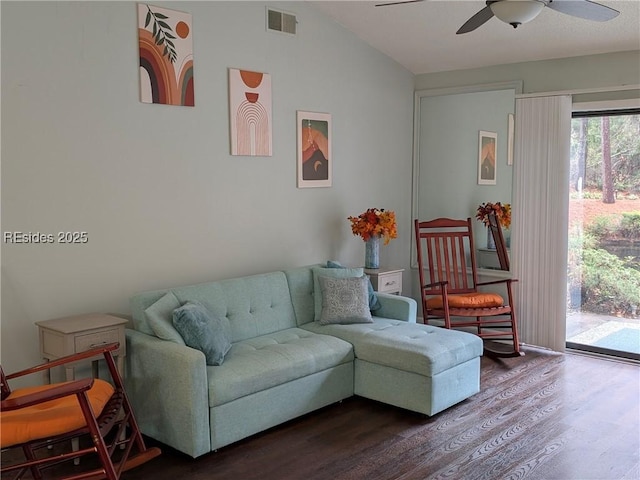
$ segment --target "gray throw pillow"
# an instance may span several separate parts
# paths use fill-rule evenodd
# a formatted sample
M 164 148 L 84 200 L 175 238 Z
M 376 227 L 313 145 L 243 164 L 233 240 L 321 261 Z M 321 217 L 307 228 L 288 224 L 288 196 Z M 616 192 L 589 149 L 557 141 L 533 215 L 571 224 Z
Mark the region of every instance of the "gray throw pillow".
M 368 297 L 367 276 L 356 277 L 336 278 L 322 276 L 318 276 L 322 298 L 322 310 L 319 323 L 323 325 L 336 324 L 373 323 L 368 302 Z
M 368 292 L 369 308 L 371 311 L 375 311 L 381 308 L 382 306 L 379 301 L 377 294 L 373 287 L 373 286 L 369 277 L 368 278 Z M 326 264 L 327 268 L 347 268 L 338 263 L 340 262 L 328 260 Z
M 321 276 L 336 278 L 359 277 L 363 276 L 363 268 L 334 268 L 312 267 L 314 286 L 314 320 L 319 322 L 322 309 L 322 298 L 319 280 L 317 279 Z
M 200 350 L 205 354 L 207 365 L 222 365 L 225 356 L 231 348 L 231 341 L 230 324 L 227 318 L 219 318 L 210 313 L 203 305 L 195 302 L 188 302 L 173 312 L 173 324 L 182 337 L 187 346 Z
M 147 321 L 152 330 L 157 337 L 168 341 L 172 341 L 180 345 L 186 345 L 180 334 L 173 325 L 173 311 L 180 306 L 180 302 L 172 292 L 168 292 L 144 311 Z

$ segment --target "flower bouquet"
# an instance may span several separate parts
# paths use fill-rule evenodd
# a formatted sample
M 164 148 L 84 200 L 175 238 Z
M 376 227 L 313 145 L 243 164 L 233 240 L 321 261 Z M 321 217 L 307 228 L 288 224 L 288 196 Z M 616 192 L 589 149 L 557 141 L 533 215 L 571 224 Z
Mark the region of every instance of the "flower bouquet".
M 391 239 L 397 237 L 397 228 L 395 214 L 393 211 L 386 211 L 383 209 L 371 208 L 356 217 L 348 217 L 351 223 L 352 234 L 361 236 L 366 245 L 365 254 L 365 268 L 372 269 L 379 269 L 379 244 L 380 238 L 384 238 L 384 244 L 387 245 Z
M 503 228 L 508 229 L 511 223 L 511 205 L 508 203 L 502 204 L 501 202 L 493 203 L 487 202 L 478 206 L 477 210 L 476 219 L 482 222 L 485 226 L 489 226 L 489 221 L 488 217 L 490 213 L 495 213 L 499 223 Z
M 356 217 L 351 216 L 347 218 L 351 223 L 351 227 L 353 234 L 361 237 L 365 242 L 374 237 L 383 237 L 385 246 L 392 239 L 397 238 L 397 227 L 395 213 L 392 211 L 386 211 L 383 209 L 371 208 Z

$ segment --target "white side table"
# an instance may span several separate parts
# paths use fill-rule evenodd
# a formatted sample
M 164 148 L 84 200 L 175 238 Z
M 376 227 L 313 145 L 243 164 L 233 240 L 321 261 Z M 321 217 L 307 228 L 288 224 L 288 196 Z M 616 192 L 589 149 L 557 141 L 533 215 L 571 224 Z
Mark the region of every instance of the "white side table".
M 129 320 L 105 314 L 96 313 L 36 322 L 39 329 L 40 353 L 46 362 L 111 343 L 119 342 L 119 348 L 112 352 L 120 375 L 124 377 L 124 358 L 126 354 L 125 325 Z M 76 363 L 65 366 L 66 381 L 74 380 Z M 98 360 L 92 362 L 92 373 L 94 378 L 98 378 Z M 79 451 L 79 438 L 71 439 L 73 451 Z M 46 384 L 51 384 L 50 370 L 44 370 L 44 380 Z M 81 461 L 78 457 L 73 462 L 76 466 Z
M 124 358 L 126 354 L 125 325 L 129 320 L 109 315 L 96 313 L 36 322 L 39 329 L 40 353 L 45 361 L 49 361 L 111 343 L 119 342 L 120 347 L 112 352 L 120 374 L 124 376 Z M 65 369 L 67 382 L 74 379 L 75 364 L 69 364 Z M 93 376 L 98 377 L 98 361 L 92 361 Z M 46 370 L 44 374 L 46 383 L 50 383 L 50 371 Z
M 402 294 L 402 277 L 404 269 L 391 268 L 387 267 L 381 267 L 377 269 L 364 269 L 365 274 L 369 275 L 373 286 L 374 290 L 381 293 L 388 293 L 400 295 Z

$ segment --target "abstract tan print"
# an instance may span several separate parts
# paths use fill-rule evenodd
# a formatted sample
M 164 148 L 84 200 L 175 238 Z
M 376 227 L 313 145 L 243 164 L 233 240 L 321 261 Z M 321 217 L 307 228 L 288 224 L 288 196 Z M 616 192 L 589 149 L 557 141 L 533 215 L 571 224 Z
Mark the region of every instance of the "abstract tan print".
M 270 74 L 230 68 L 229 73 L 230 116 L 231 150 L 231 155 L 254 156 L 272 156 L 272 108 L 271 79 Z

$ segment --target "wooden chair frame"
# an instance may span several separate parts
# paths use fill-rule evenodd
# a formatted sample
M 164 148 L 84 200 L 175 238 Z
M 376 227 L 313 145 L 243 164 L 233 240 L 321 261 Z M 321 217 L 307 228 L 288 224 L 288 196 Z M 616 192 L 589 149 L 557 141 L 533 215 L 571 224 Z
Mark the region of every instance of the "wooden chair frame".
M 39 480 L 43 478 L 42 473 L 43 469 L 90 454 L 97 454 L 100 466 L 89 471 L 79 472 L 74 471 L 73 475 L 58 478 L 72 479 L 103 478 L 110 480 L 118 480 L 122 472 L 135 467 L 157 456 L 161 453 L 158 447 L 147 448 L 136 421 L 121 378 L 111 352 L 118 348 L 118 342 L 65 357 L 8 375 L 0 367 L 1 395 L 2 393 L 1 411 L 16 410 L 66 396 L 75 395 L 86 422 L 86 426 L 51 438 L 45 438 L 4 448 L 3 452 L 21 448 L 25 458 L 1 467 L 0 471 L 5 479 L 5 473 L 13 472 L 15 480 L 21 478 L 29 470 L 33 478 Z M 11 392 L 7 381 L 16 378 L 40 372 L 73 362 L 83 360 L 94 359 L 101 356 L 105 359 L 115 390 L 102 412 L 95 416 L 86 393 L 93 386 L 94 378 L 87 378 L 53 385 L 45 390 L 12 398 L 7 398 Z M 92 441 L 92 446 L 74 451 L 58 454 L 47 454 L 38 456 L 36 452 L 43 448 L 78 437 L 88 433 Z M 134 445 L 137 451 L 135 455 L 131 455 Z
M 478 277 L 471 219 L 461 220 L 440 218 L 429 221 L 420 222 L 417 218 L 414 223 L 423 317 L 425 325 L 432 319 L 443 319 L 445 328 L 473 329 L 484 341 L 486 354 L 494 356 L 522 356 L 519 343 L 516 314 L 513 301 L 512 283 L 518 280 L 512 278 L 478 283 Z M 474 294 L 486 291 L 485 287 L 494 287 L 502 284 L 506 290 L 508 302 L 501 306 L 489 307 L 450 307 L 450 296 Z M 508 270 L 509 262 L 503 235 L 499 224 L 494 216 L 491 230 L 496 241 L 497 251 L 502 269 Z M 428 299 L 440 296 L 442 307 L 429 308 Z
M 510 271 L 510 262 L 502 229 L 498 219 L 494 213 L 488 215 L 489 226 L 488 227 L 493 237 L 500 266 L 500 270 L 506 271 Z

